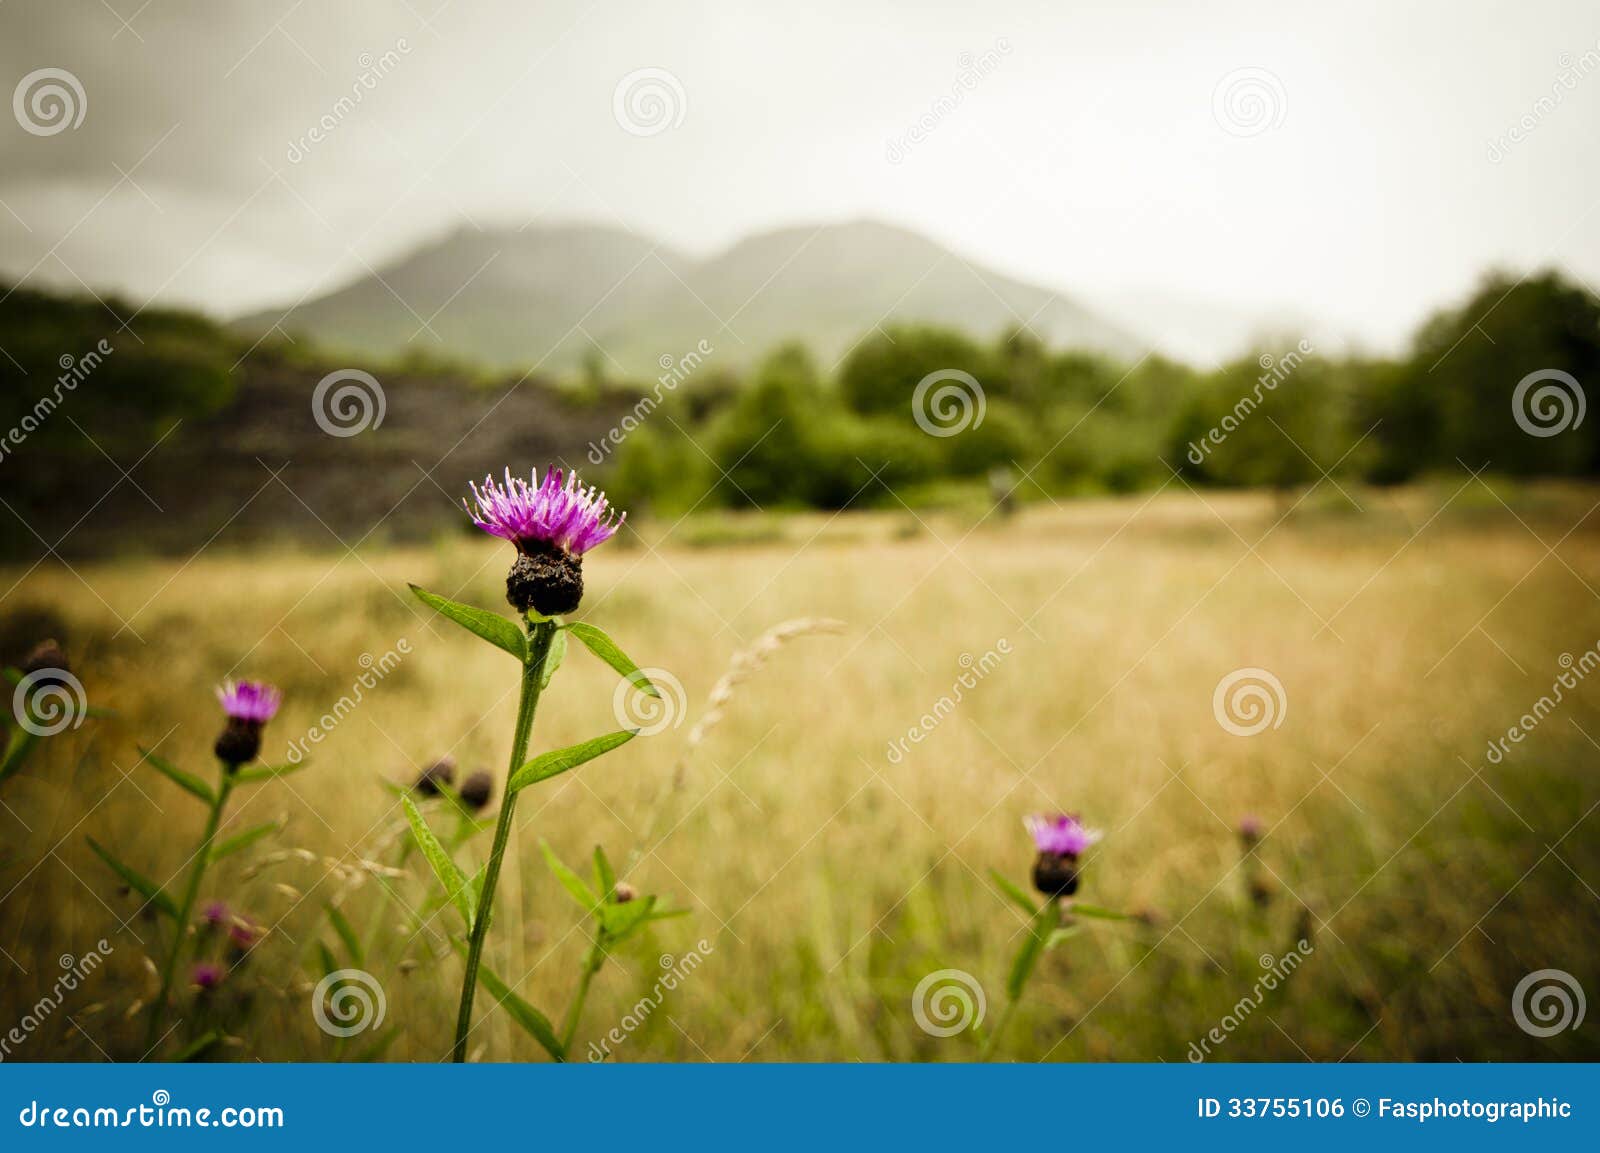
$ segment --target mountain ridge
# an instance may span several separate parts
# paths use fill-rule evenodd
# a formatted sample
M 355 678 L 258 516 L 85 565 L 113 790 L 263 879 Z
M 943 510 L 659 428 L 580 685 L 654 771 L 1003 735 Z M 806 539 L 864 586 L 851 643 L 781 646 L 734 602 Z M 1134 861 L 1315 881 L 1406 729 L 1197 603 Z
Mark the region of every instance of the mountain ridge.
M 388 359 L 416 350 L 458 358 L 492 368 L 571 372 L 598 355 L 608 375 L 654 377 L 661 361 L 707 342 L 714 348 L 718 367 L 742 369 L 788 339 L 805 343 L 824 365 L 832 365 L 875 325 L 922 323 L 958 328 L 982 340 L 1024 323 L 1051 346 L 1085 348 L 1129 358 L 1145 352 L 1148 342 L 1069 296 L 986 269 L 922 234 L 870 219 L 775 229 L 748 236 L 708 256 L 698 258 L 623 228 L 586 221 L 531 228 L 460 229 L 437 236 L 366 276 L 286 310 L 261 309 L 229 322 L 235 330 L 256 337 L 275 328 L 332 352 Z

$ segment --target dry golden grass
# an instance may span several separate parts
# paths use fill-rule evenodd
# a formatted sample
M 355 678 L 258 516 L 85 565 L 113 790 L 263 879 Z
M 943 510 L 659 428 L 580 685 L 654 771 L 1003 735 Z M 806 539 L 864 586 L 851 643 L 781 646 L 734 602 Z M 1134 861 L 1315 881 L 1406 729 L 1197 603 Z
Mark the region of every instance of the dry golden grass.
M 541 836 L 576 865 L 600 842 L 618 862 L 639 851 L 628 880 L 694 911 L 635 942 L 598 976 L 577 1048 L 616 1026 L 673 957 L 707 941 L 708 957 L 614 1052 L 617 1060 L 970 1059 L 971 1036 L 932 1037 L 914 1023 L 911 990 L 933 969 L 964 969 L 983 984 L 992 1024 L 1023 921 L 985 878 L 991 867 L 1025 883 L 1032 855 L 1020 819 L 1034 809 L 1074 809 L 1108 834 L 1091 856 L 1081 898 L 1145 916 L 1136 923 L 1095 922 L 1046 959 L 998 1052 L 1013 1059 L 1180 1059 L 1258 980 L 1259 961 L 1310 937 L 1313 956 L 1217 1047 L 1218 1058 L 1597 1058 L 1593 1029 L 1534 1039 L 1512 1021 L 1511 989 L 1527 971 L 1558 967 L 1599 991 L 1600 785 L 1600 686 L 1584 684 L 1498 766 L 1484 752 L 1600 634 L 1600 543 L 1586 514 L 1600 492 L 1553 487 L 1503 494 L 1466 481 L 1399 494 L 1360 494 L 1362 513 L 1305 503 L 1278 527 L 1268 497 L 1174 493 L 1027 511 L 1004 523 L 882 514 L 794 518 L 779 541 L 683 547 L 684 530 L 591 555 L 584 616 L 604 626 L 641 665 L 667 670 L 685 690 L 681 722 L 526 795 L 489 945 L 490 963 L 553 1018 L 564 1009 L 587 938 L 537 853 Z M 266 743 L 272 761 L 403 637 L 413 651 L 311 755 L 311 768 L 234 805 L 232 826 L 286 815 L 285 831 L 219 868 L 205 888 L 274 928 L 209 1009 L 184 999 L 177 1039 L 215 1017 L 240 1041 L 221 1053 L 270 1059 L 361 1057 L 373 1035 L 337 1043 L 314 1025 L 306 989 L 321 973 L 317 941 L 341 949 L 322 904 L 337 899 L 374 944 L 364 961 L 388 993 L 385 1059 L 438 1060 L 447 1054 L 461 964 L 445 943 L 449 909 L 416 931 L 348 866 L 395 856 L 398 802 L 386 788 L 442 753 L 501 774 L 515 707 L 513 664 L 411 599 L 405 581 L 494 607 L 508 553 L 489 541 L 453 539 L 438 546 L 332 554 L 202 555 L 188 564 L 139 560 L 9 573 L 5 608 L 46 607 L 63 617 L 90 701 L 118 712 L 59 739 L 0 791 L 0 945 L 8 955 L 2 1026 L 52 987 L 58 957 L 110 939 L 114 958 L 11 1058 L 138 1057 L 139 1026 L 121 1015 L 148 988 L 141 957 L 158 933 L 84 846 L 89 834 L 161 880 L 180 869 L 200 828 L 198 805 L 137 761 L 136 742 L 206 774 L 217 718 L 210 687 L 226 673 L 274 679 L 288 697 Z M 575 647 L 539 710 L 535 750 L 613 729 L 613 673 Z M 847 631 L 792 640 L 745 683 L 661 800 L 706 697 L 734 654 L 779 620 L 836 617 Z M 1213 717 L 1213 688 L 1235 668 L 1270 669 L 1287 695 L 1282 724 L 1250 738 L 1231 735 Z M 887 751 L 1002 639 L 1010 650 L 904 757 Z M 487 1059 L 538 1058 L 539 1050 L 484 998 L 473 1053 Z M 406 905 L 430 914 L 434 884 L 413 858 L 397 888 Z M 1230 825 L 1257 813 L 1271 831 L 1248 866 Z

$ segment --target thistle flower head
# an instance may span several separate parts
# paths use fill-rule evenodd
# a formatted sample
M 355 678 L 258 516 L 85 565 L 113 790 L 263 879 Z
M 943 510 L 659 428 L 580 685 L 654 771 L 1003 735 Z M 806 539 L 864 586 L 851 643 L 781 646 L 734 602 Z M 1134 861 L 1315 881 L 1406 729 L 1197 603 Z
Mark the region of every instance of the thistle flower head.
M 1240 838 L 1247 846 L 1252 846 L 1259 842 L 1264 832 L 1264 825 L 1260 818 L 1253 815 L 1246 815 L 1239 820 L 1237 827 L 1237 831 Z
M 458 796 L 463 805 L 474 812 L 483 809 L 490 801 L 493 791 L 493 777 L 488 771 L 480 769 L 467 776 L 458 791 Z
M 536 545 L 553 545 L 576 557 L 611 538 L 625 521 L 625 514 L 614 514 L 606 497 L 594 487 L 582 487 L 575 472 L 564 473 L 560 468 L 548 468 L 541 484 L 536 469 L 528 482 L 513 476 L 507 468 L 503 485 L 486 475 L 483 485 L 471 484 L 472 500 L 462 502 L 475 524 L 483 531 L 510 541 L 526 553 Z
M 1037 850 L 1042 854 L 1071 857 L 1076 857 L 1101 839 L 1101 832 L 1087 828 L 1074 814 L 1055 814 L 1051 815 L 1032 815 L 1025 819 L 1025 824 L 1033 837 Z
M 259 725 L 271 720 L 278 710 L 282 696 L 276 688 L 264 682 L 247 680 L 238 682 L 228 680 L 216 690 L 219 701 L 230 720 L 244 721 Z
M 456 763 L 453 757 L 446 754 L 422 770 L 412 786 L 413 790 L 423 796 L 439 796 L 441 785 L 450 786 L 454 784 L 456 773 Z
M 191 974 L 191 983 L 203 991 L 211 991 L 221 984 L 224 974 L 222 967 L 214 962 L 203 961 L 194 965 Z
M 216 927 L 227 923 L 230 917 L 228 906 L 222 900 L 211 900 L 202 907 L 202 919 L 208 927 Z

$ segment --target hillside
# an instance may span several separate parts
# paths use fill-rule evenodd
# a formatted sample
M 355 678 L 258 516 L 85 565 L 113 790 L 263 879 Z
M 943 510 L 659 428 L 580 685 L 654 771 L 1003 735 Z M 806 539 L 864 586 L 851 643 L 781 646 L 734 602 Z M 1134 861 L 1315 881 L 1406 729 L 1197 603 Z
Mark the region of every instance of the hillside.
M 719 367 L 745 368 L 785 339 L 802 340 L 825 365 L 834 362 L 872 325 L 917 322 L 953 327 L 983 339 L 1024 322 L 1049 344 L 1137 355 L 1144 345 L 1128 331 L 1055 292 L 1016 281 L 968 261 L 918 234 L 870 221 L 772 231 L 742 241 L 708 260 L 695 259 L 629 232 L 590 224 L 493 231 L 461 230 L 424 247 L 352 284 L 288 310 L 266 310 L 235 321 L 237 330 L 255 336 L 274 326 L 335 352 L 389 358 L 417 349 L 500 368 L 537 367 L 556 374 L 576 369 L 599 345 L 611 373 L 654 377 L 660 357 L 680 355 L 704 339 L 716 349 Z

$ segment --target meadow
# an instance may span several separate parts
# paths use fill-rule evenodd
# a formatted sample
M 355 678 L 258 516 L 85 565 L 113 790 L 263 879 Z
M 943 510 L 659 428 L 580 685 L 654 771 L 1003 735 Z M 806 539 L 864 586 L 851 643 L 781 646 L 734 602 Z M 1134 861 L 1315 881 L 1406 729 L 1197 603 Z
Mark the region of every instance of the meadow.
M 1202 1042 L 1208 1060 L 1600 1059 L 1592 1026 L 1541 1037 L 1518 1026 L 1512 990 L 1528 973 L 1552 967 L 1600 990 L 1599 688 L 1582 682 L 1503 755 L 1488 752 L 1600 638 L 1600 489 L 1576 483 L 1509 484 L 1462 474 L 1402 489 L 1282 495 L 1191 491 L 1177 479 L 1151 493 L 989 513 L 891 511 L 649 522 L 589 557 L 583 618 L 601 625 L 668 689 L 644 737 L 523 797 L 486 956 L 495 970 L 554 1019 L 566 1006 L 588 943 L 579 914 L 541 858 L 540 839 L 576 866 L 600 843 L 630 883 L 690 912 L 652 925 L 596 976 L 572 1057 L 618 1028 L 614 1061 L 972 1060 L 978 1049 L 970 1030 L 941 1037 L 913 1012 L 919 983 L 943 969 L 969 975 L 994 1025 L 1025 920 L 989 877 L 993 868 L 1026 888 L 1034 850 L 1021 822 L 1032 811 L 1074 811 L 1106 834 L 1086 858 L 1080 898 L 1130 916 L 1091 922 L 1047 955 L 994 1053 L 1001 1060 L 1189 1060 Z M 225 676 L 261 676 L 285 692 L 261 757 L 276 764 L 317 725 L 304 769 L 235 802 L 226 832 L 281 818 L 283 828 L 215 866 L 204 889 L 267 930 L 212 994 L 183 990 L 162 1055 L 213 1026 L 226 1036 L 208 1059 L 445 1059 L 462 968 L 432 878 L 406 840 L 397 790 L 440 756 L 502 777 L 515 706 L 515 667 L 410 596 L 407 581 L 501 612 L 507 548 L 459 534 L 426 546 L 230 551 L 225 540 L 187 560 L 132 558 L 4 569 L 6 644 L 62 636 L 91 705 L 113 711 L 49 741 L 0 791 L 0 1032 L 51 992 L 64 963 L 107 941 L 110 956 L 8 1053 L 6 1060 L 138 1060 L 160 926 L 87 847 L 89 836 L 163 881 L 181 872 L 203 816 L 177 786 L 140 763 L 139 744 L 207 778 L 220 715 L 211 690 Z M 539 708 L 533 750 L 573 743 L 616 726 L 615 674 L 575 646 Z M 384 992 L 384 1023 L 345 1039 L 317 1027 L 310 992 L 330 962 L 368 970 Z M 698 734 L 717 678 L 770 627 L 799 617 L 844 622 L 771 651 Z M 490 997 L 479 995 L 472 1060 L 547 1059 Z M 1261 732 L 1230 732 L 1218 684 L 1250 668 L 1271 674 Z M 383 677 L 329 727 L 321 720 L 374 664 Z M 1291 952 L 1303 958 L 1269 991 L 1259 981 Z M 1264 832 L 1251 850 L 1237 830 L 1252 815 Z M 461 852 L 475 864 L 488 847 L 479 834 Z M 696 961 L 664 994 L 658 980 Z

